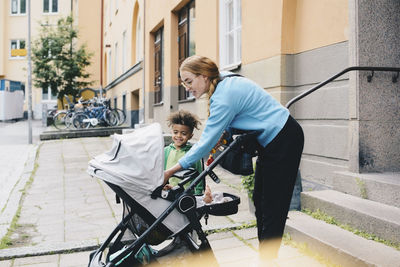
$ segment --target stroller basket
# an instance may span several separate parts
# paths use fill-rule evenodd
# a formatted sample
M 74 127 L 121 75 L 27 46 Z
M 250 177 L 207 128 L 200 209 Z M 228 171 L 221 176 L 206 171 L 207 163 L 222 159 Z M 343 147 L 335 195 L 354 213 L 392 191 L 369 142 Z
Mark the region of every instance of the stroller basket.
M 240 203 L 240 198 L 234 195 L 227 193 L 223 193 L 223 197 L 225 198 L 232 199 L 232 200 L 226 202 L 220 203 L 216 203 L 209 205 L 205 205 L 201 207 L 197 208 L 203 213 L 212 215 L 217 216 L 225 216 L 235 214 L 238 212 L 238 206 Z

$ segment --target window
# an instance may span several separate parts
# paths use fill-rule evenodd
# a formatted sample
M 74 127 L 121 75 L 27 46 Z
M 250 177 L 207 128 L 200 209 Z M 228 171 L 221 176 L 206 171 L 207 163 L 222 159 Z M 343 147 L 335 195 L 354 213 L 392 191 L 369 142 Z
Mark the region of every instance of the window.
M 138 61 L 142 60 L 143 54 L 142 47 L 143 43 L 142 38 L 141 21 L 140 15 L 139 17 L 138 15 L 136 26 L 136 62 L 140 62 Z
M 58 0 L 43 0 L 43 13 L 57 13 L 58 11 Z
M 11 40 L 10 47 L 11 47 L 10 56 L 13 58 L 24 58 L 27 54 L 27 52 L 25 44 L 25 40 Z
M 126 94 L 123 94 L 122 99 L 122 109 L 126 115 Z
M 122 73 L 124 73 L 126 69 L 126 65 L 127 49 L 127 44 L 126 35 L 126 31 L 123 32 L 122 41 L 122 59 L 121 57 L 122 61 L 121 64 L 122 69 Z
M 154 61 L 155 59 L 154 65 L 155 69 L 154 70 L 154 103 L 157 104 L 162 103 L 162 99 L 163 75 L 163 48 L 162 50 L 163 42 L 163 30 L 162 28 L 155 33 L 154 50 Z
M 57 91 L 56 89 L 52 90 L 49 86 L 48 88 L 42 88 L 42 100 L 45 101 L 57 100 Z
M 15 15 L 20 14 L 26 14 L 26 0 L 11 0 L 11 14 Z
M 107 74 L 107 83 L 111 83 L 112 79 L 112 54 L 111 50 L 109 51 L 108 52 L 108 57 Z
M 118 69 L 119 65 L 118 56 L 119 52 L 118 49 L 119 49 L 118 47 L 118 43 L 115 43 L 115 49 L 114 54 L 115 54 L 114 58 L 115 56 L 114 72 L 114 78 L 118 77 L 119 71 Z
M 220 56 L 220 69 L 232 69 L 240 65 L 241 61 L 241 0 L 220 0 Z
M 196 2 L 192 1 L 179 12 L 178 37 L 179 55 L 179 67 L 184 59 L 195 54 L 195 18 L 196 20 L 195 11 L 195 3 Z M 179 91 L 178 100 L 185 100 L 193 97 L 191 93 L 187 92 L 183 86 L 179 85 Z

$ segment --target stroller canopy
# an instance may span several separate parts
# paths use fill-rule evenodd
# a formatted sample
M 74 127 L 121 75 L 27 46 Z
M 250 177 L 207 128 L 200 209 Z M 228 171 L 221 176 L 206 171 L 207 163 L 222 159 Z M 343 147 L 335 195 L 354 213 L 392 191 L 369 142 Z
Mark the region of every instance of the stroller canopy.
M 132 133 L 121 135 L 114 135 L 114 140 L 111 150 L 100 155 L 89 161 L 88 173 L 107 182 L 120 186 L 127 194 L 157 218 L 167 209 L 171 202 L 161 198 L 152 199 L 151 194 L 157 187 L 163 184 L 164 176 L 164 142 L 161 127 L 158 123 L 154 123 L 142 128 L 136 129 Z M 174 233 L 177 233 L 189 224 L 188 218 L 174 209 L 162 223 Z
M 119 186 L 143 193 L 147 192 L 150 193 L 158 186 L 162 185 L 164 178 L 164 142 L 161 127 L 158 123 L 154 123 L 142 128 L 136 129 L 131 133 L 122 135 L 115 134 L 111 150 L 96 157 L 89 162 L 89 166 L 99 169 L 109 174 L 109 176 L 101 178 Z

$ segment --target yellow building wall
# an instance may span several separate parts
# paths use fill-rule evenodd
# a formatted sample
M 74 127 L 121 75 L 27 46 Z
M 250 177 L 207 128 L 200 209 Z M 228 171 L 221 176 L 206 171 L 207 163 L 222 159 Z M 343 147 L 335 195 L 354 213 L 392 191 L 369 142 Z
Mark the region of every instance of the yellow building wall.
M 309 50 L 348 40 L 348 16 L 348 0 L 297 0 L 294 32 L 295 32 L 293 53 L 298 53 Z
M 202 1 L 196 1 L 196 34 L 195 38 L 196 44 L 196 52 L 197 54 L 206 56 L 218 63 L 219 61 L 219 44 L 218 17 L 218 1 L 210 0 L 204 0 Z
M 3 34 L 0 34 L 0 78 L 2 78 L 5 74 L 4 66 L 5 56 L 5 32 L 6 28 L 5 23 L 6 22 L 5 17 L 5 1 L 1 1 L 0 4 L 0 32 Z
M 348 40 L 348 0 L 253 0 L 251 1 L 242 1 L 242 64 L 246 64 L 283 54 L 295 54 L 336 43 Z
M 95 82 L 89 87 L 96 88 L 100 88 L 100 79 L 101 71 L 100 67 L 101 63 L 101 34 L 102 36 L 101 27 L 101 1 L 79 1 L 78 5 L 74 6 L 74 10 L 76 8 L 77 17 L 75 19 L 75 24 L 77 25 L 79 32 L 78 45 L 86 44 L 88 52 L 94 53 L 91 59 L 91 65 L 87 69 L 88 72 L 92 74 L 90 80 Z
M 282 10 L 282 6 L 283 0 L 255 0 L 253 1 L 242 1 L 242 64 L 246 64 L 261 60 L 262 59 L 269 58 L 281 54 Z

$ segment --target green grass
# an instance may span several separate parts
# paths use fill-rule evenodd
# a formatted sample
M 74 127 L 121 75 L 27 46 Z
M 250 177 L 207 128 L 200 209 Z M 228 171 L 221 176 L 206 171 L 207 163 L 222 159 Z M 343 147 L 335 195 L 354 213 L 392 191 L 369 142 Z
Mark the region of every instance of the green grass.
M 346 224 L 342 224 L 335 219 L 334 217 L 330 216 L 323 212 L 318 209 L 316 211 L 312 211 L 307 209 L 302 210 L 302 212 L 316 219 L 324 221 L 330 224 L 335 225 L 343 229 L 353 233 L 357 235 L 366 239 L 375 241 L 394 248 L 398 250 L 400 250 L 400 244 L 398 243 L 383 239 L 375 235 L 355 228 Z
M 24 187 L 21 191 L 22 192 L 21 197 L 18 208 L 11 222 L 10 226 L 7 231 L 7 232 L 0 241 L 0 249 L 4 249 L 9 247 L 13 245 L 12 238 L 11 239 L 12 234 L 17 230 L 17 228 L 21 226 L 17 223 L 20 217 L 22 206 L 23 201 L 28 190 L 32 184 L 38 167 L 38 165 L 36 161 L 38 157 L 39 153 L 40 145 L 36 153 L 34 167 L 30 176 L 27 182 Z

